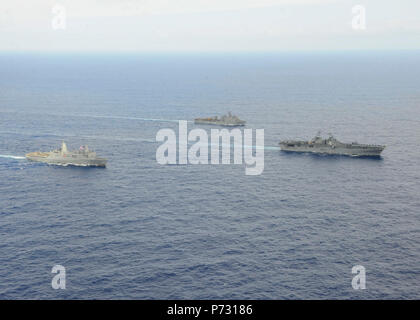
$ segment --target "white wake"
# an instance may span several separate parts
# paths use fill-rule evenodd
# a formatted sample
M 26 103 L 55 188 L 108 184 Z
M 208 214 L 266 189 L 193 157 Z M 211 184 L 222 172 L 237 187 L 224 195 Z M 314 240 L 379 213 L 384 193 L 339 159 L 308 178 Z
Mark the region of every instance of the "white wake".
M 5 155 L 0 155 L 0 158 L 7 158 L 19 160 L 25 159 L 25 157 L 21 156 Z

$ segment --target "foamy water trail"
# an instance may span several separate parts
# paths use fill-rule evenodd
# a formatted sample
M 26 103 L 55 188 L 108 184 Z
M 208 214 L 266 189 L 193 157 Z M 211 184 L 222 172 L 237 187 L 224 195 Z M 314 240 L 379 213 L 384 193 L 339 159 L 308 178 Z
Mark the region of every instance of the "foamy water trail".
M 99 118 L 116 119 L 133 120 L 146 121 L 165 122 L 178 122 L 182 120 L 170 119 L 166 119 L 146 118 L 135 117 L 121 116 L 114 116 L 96 115 L 83 115 L 83 117 Z M 193 121 L 189 121 L 187 122 L 191 122 Z
M 280 147 L 272 146 L 261 146 L 243 145 L 243 148 L 250 149 L 268 150 L 275 151 L 279 151 L 280 149 Z M 226 147 L 231 147 L 234 145 L 224 144 L 220 144 L 220 145 L 216 143 L 210 143 L 208 144 L 210 147 L 213 146 L 219 147 L 217 146 Z M 198 144 L 197 146 L 205 147 L 208 145 L 206 144 Z M 188 143 L 189 147 L 190 146 L 194 145 L 194 143 Z
M 19 160 L 25 159 L 25 157 L 21 156 L 5 155 L 0 155 L 0 158 L 7 158 Z
M 93 118 L 115 119 L 130 120 L 146 121 L 163 122 L 173 122 L 186 121 L 192 123 L 193 121 L 188 120 L 174 119 L 170 119 L 148 118 L 137 117 L 125 116 L 118 116 L 106 115 L 84 114 L 65 114 L 46 112 L 25 112 L 25 114 L 44 115 L 63 117 L 72 117 Z M 1 112 L 8 112 L 6 111 L 0 111 Z

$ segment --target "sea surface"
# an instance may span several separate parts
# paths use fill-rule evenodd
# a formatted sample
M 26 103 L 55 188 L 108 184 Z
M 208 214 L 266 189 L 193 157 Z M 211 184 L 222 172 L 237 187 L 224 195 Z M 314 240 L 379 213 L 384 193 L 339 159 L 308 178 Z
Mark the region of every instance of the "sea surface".
M 378 52 L 198 54 L 93 54 L 0 53 L 0 299 L 383 299 L 420 299 L 420 52 Z M 230 111 L 247 121 L 247 128 L 265 129 L 264 172 L 256 176 L 245 175 L 245 165 L 159 165 L 156 160 L 156 133 L 163 128 L 178 129 L 178 121 L 223 114 Z M 319 130 L 334 134 L 339 140 L 387 145 L 380 159 L 284 153 L 276 148 L 280 139 L 311 138 Z M 87 144 L 109 160 L 107 169 L 53 166 L 25 161 L 26 152 L 58 148 L 63 139 L 71 149 Z M 366 270 L 366 290 L 353 290 L 351 267 L 362 264 Z M 66 268 L 66 290 L 53 290 L 51 268 L 58 264 Z M 198 128 L 190 121 L 189 128 Z

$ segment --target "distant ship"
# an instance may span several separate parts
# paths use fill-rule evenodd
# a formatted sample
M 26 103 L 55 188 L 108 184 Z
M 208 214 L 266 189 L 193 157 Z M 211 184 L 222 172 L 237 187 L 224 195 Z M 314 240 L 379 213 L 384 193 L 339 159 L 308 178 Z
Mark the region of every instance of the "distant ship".
M 246 121 L 239 119 L 237 116 L 233 115 L 230 112 L 226 115 L 221 116 L 223 117 L 218 118 L 217 116 L 213 117 L 205 118 L 196 118 L 195 121 L 196 124 L 208 124 L 212 125 L 229 126 L 244 126 L 246 122 Z
M 106 167 L 107 159 L 97 157 L 96 152 L 90 151 L 88 146 L 81 146 L 79 150 L 69 151 L 64 141 L 63 141 L 60 149 L 55 150 L 48 152 L 34 152 L 26 154 L 26 158 L 31 161 L 42 162 L 50 164 L 66 166 L 68 165 L 77 166 L 85 166 Z
M 342 155 L 362 157 L 362 156 L 369 157 L 379 157 L 385 146 L 381 145 L 360 144 L 356 142 L 348 143 L 343 143 L 337 140 L 331 135 L 326 139 L 322 138 L 319 132 L 313 139 L 308 141 L 294 140 L 286 140 L 279 143 L 282 151 L 299 152 L 306 152 L 322 154 L 327 154 Z

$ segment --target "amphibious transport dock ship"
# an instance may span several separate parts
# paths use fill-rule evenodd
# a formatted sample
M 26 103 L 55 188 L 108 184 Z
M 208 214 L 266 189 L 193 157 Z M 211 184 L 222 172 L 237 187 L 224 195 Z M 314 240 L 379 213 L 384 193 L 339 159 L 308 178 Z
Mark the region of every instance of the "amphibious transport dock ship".
M 81 146 L 79 150 L 69 151 L 64 141 L 62 145 L 60 149 L 55 150 L 48 152 L 34 152 L 26 154 L 26 159 L 33 161 L 42 162 L 50 164 L 66 166 L 68 165 L 77 166 L 83 166 L 106 167 L 107 159 L 97 157 L 96 152 L 90 151 L 88 146 Z
M 282 151 L 297 152 L 306 152 L 322 154 L 327 154 L 342 155 L 362 157 L 379 157 L 385 146 L 380 145 L 360 144 L 356 142 L 348 143 L 343 143 L 337 140 L 331 135 L 326 139 L 322 138 L 319 132 L 313 139 L 308 141 L 294 140 L 286 140 L 279 143 Z
M 195 121 L 196 124 L 207 124 L 211 125 L 228 126 L 244 126 L 246 122 L 246 121 L 239 119 L 237 116 L 233 115 L 230 112 L 226 115 L 221 116 L 223 117 L 218 118 L 217 116 L 213 117 L 205 118 L 196 118 Z

